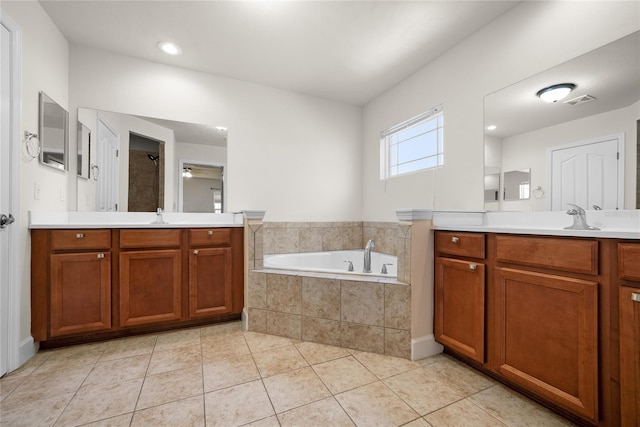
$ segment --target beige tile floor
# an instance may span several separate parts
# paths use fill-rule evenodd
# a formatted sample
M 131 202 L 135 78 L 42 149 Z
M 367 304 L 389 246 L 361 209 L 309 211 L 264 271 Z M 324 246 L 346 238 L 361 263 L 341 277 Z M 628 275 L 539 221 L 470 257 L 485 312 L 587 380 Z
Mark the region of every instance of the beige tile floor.
M 238 321 L 219 325 L 134 337 L 40 352 L 18 370 L 0 379 L 0 425 L 5 426 L 235 426 L 444 426 L 565 426 L 571 423 L 444 354 L 413 362 L 402 359 L 243 331 Z

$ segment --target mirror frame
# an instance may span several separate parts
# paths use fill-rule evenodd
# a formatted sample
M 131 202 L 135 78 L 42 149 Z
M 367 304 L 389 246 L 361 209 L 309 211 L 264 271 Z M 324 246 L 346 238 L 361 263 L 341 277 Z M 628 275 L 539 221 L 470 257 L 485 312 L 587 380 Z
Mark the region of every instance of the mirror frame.
M 77 174 L 78 178 L 89 179 L 90 175 L 91 154 L 91 130 L 79 120 L 77 122 L 78 126 L 77 133 Z M 84 139 L 86 134 L 86 140 Z
M 65 172 L 69 169 L 69 115 L 68 111 L 63 108 L 43 91 L 39 91 L 39 133 L 41 148 L 39 158 L 40 165 L 41 164 L 54 169 Z M 47 142 L 51 147 L 51 136 L 45 133 L 45 104 L 52 104 L 59 108 L 62 118 L 63 123 L 62 126 L 62 163 L 63 168 L 58 167 L 46 161 L 45 162 L 47 154 L 53 152 L 52 150 L 47 151 Z

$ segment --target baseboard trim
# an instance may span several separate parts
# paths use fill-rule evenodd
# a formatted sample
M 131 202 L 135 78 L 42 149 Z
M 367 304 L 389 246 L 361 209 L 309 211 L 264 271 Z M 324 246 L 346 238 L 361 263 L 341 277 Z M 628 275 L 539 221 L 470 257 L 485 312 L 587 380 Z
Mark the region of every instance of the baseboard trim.
M 442 353 L 443 349 L 443 346 L 435 341 L 434 335 L 429 335 L 411 340 L 411 360 L 418 360 L 427 357 Z
M 29 336 L 29 337 L 22 341 L 19 346 L 19 366 L 21 366 L 34 356 L 38 350 L 39 344 L 34 342 L 33 337 Z

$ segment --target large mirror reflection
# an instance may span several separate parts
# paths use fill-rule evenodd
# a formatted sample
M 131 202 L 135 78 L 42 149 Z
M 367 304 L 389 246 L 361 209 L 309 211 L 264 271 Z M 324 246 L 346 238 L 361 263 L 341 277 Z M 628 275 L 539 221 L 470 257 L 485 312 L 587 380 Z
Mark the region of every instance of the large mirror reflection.
M 91 142 L 87 149 L 89 179 L 78 179 L 77 210 L 82 211 L 109 211 L 154 212 L 159 208 L 169 212 L 182 210 L 182 194 L 183 164 L 186 160 L 197 159 L 204 165 L 215 165 L 221 168 L 226 167 L 227 139 L 227 129 L 221 126 L 203 125 L 83 108 L 78 108 L 78 120 L 84 124 L 91 135 Z M 220 175 L 218 196 L 220 213 L 223 209 L 224 201 L 223 181 Z
M 639 141 L 637 128 L 640 118 L 640 31 L 496 92 L 485 97 L 485 210 L 566 210 L 568 203 L 574 203 L 588 209 L 638 209 L 636 184 L 639 174 L 637 157 Z M 528 184 L 519 187 L 529 192 L 528 197 L 506 188 L 509 182 L 507 172 L 529 170 Z M 567 94 L 562 100 L 546 102 L 540 96 L 545 88 L 568 82 Z M 498 199 L 489 197 L 497 193 Z

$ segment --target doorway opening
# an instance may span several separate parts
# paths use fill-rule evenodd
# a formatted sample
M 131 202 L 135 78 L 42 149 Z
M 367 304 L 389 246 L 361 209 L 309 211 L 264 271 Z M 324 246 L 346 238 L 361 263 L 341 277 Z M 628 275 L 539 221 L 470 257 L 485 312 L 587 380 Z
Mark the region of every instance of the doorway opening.
M 180 212 L 207 213 L 220 213 L 224 212 L 224 166 L 219 164 L 214 164 L 199 162 L 181 161 L 180 166 L 181 179 L 180 184 Z
M 129 140 L 129 157 L 128 212 L 156 212 L 158 208 L 164 208 L 164 174 L 165 163 L 164 142 L 134 133 L 130 133 Z

